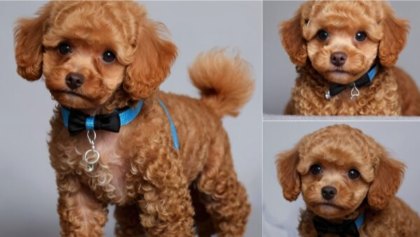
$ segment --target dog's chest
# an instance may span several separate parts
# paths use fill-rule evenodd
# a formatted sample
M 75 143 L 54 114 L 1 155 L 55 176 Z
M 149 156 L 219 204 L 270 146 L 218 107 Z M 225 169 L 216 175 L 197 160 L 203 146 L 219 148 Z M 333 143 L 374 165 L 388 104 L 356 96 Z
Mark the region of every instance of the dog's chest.
M 97 137 L 94 143 L 95 149 L 99 154 L 99 161 L 93 166 L 93 170 L 89 172 L 87 165 L 83 160 L 83 156 L 88 150 L 92 148 L 87 140 L 79 143 L 82 150 L 78 151 L 81 153 L 78 171 L 82 178 L 99 199 L 116 203 L 124 203 L 127 199 L 127 178 L 130 166 L 129 159 L 122 154 L 119 139 L 120 139 L 119 134 L 107 132 L 97 132 Z

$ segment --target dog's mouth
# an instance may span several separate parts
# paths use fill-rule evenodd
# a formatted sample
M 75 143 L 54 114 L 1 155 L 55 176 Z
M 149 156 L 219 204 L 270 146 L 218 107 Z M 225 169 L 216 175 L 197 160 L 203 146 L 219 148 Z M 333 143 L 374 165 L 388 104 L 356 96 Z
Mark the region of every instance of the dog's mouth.
M 349 207 L 350 206 L 345 206 L 330 202 L 318 202 L 314 203 L 309 203 L 308 208 L 312 210 L 315 214 L 321 217 L 328 219 L 334 218 L 335 219 L 343 218 L 347 216 L 354 211 L 354 210 Z
M 334 83 L 341 84 L 347 84 L 352 82 L 356 79 L 355 75 L 351 72 L 344 70 L 340 68 L 335 68 L 337 69 L 333 69 L 326 72 L 326 79 Z
M 54 100 L 55 100 L 61 105 L 69 108 L 78 109 L 93 109 L 98 107 L 98 104 L 96 100 L 92 97 L 87 96 L 81 93 L 75 91 L 65 90 L 50 90 L 50 92 Z
M 346 75 L 353 75 L 353 74 L 349 72 L 339 68 L 337 69 L 329 70 L 328 73 L 336 74 L 341 75 L 339 74 Z
M 70 97 L 70 98 L 74 97 L 79 98 L 86 100 L 90 100 L 90 98 L 80 93 L 74 91 L 66 90 L 55 90 L 50 92 L 54 95 L 65 95 Z
M 332 207 L 341 208 L 340 206 L 332 203 L 326 202 L 322 202 L 324 203 L 319 203 L 316 205 L 324 206 L 328 206 Z
M 328 202 L 324 202 L 320 203 L 317 203 L 313 206 L 315 206 L 320 209 L 327 210 L 343 210 L 344 208 L 336 204 Z

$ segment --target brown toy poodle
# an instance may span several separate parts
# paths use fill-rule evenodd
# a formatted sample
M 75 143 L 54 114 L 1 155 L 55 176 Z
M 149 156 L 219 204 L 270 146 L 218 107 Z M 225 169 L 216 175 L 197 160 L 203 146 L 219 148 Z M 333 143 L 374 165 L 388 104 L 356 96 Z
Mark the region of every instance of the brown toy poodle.
M 308 115 L 420 115 L 420 94 L 414 81 L 403 71 L 394 65 L 406 42 L 409 26 L 407 21 L 396 18 L 393 11 L 388 3 L 381 1 L 308 1 L 301 6 L 293 18 L 281 24 L 280 31 L 283 45 L 291 60 L 296 66 L 298 76 L 292 92 L 292 97 L 285 110 L 285 114 Z
M 298 228 L 301 237 L 334 236 L 346 237 L 351 236 L 358 236 L 381 237 L 388 236 L 397 237 L 418 237 L 420 233 L 420 218 L 408 205 L 395 196 L 403 177 L 404 165 L 400 162 L 389 157 L 385 149 L 372 138 L 364 134 L 360 130 L 344 125 L 333 125 L 314 132 L 302 138 L 300 142 L 291 150 L 278 154 L 277 166 L 278 178 L 283 190 L 284 198 L 290 201 L 296 200 L 301 192 L 307 208 L 301 212 L 301 220 Z
M 103 235 L 103 228 L 107 219 L 107 204 L 116 204 L 116 234 L 123 237 L 136 236 L 184 237 L 194 235 L 194 223 L 199 236 L 208 236 L 215 231 L 220 236 L 243 236 L 250 209 L 245 189 L 238 180 L 234 169 L 228 137 L 222 126 L 221 118 L 226 115 L 236 115 L 251 96 L 253 87 L 248 64 L 238 57 L 228 57 L 221 49 L 199 56 L 189 71 L 193 84 L 201 90 L 201 99 L 160 92 L 158 88 L 167 76 L 177 53 L 176 46 L 164 36 L 165 30 L 164 26 L 149 19 L 144 7 L 130 1 L 112 1 L 108 2 L 90 1 L 72 2 L 48 2 L 39 12 L 37 17 L 30 19 L 22 19 L 17 23 L 15 35 L 16 58 L 19 75 L 32 82 L 44 75 L 46 86 L 58 104 L 51 122 L 52 129 L 49 144 L 51 164 L 55 170 L 59 196 L 58 207 L 62 236 L 94 237 Z

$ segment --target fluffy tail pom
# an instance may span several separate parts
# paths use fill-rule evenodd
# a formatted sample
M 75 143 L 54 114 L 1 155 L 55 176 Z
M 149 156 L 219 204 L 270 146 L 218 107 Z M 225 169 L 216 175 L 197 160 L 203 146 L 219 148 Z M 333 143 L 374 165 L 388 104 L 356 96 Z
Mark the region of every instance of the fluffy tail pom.
M 217 49 L 199 55 L 193 64 L 189 67 L 189 75 L 194 85 L 200 90 L 201 100 L 215 112 L 220 117 L 227 115 L 235 116 L 239 114 L 240 108 L 250 99 L 254 89 L 254 82 L 251 78 L 250 65 L 238 55 L 232 56 L 228 56 L 224 50 Z

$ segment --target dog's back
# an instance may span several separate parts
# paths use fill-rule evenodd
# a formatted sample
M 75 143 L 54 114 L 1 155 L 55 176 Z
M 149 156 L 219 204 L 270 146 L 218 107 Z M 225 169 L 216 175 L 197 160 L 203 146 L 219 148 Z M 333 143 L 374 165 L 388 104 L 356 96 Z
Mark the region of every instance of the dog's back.
M 181 154 L 183 161 L 189 163 L 183 166 L 190 170 L 186 171 L 188 178 L 193 179 L 196 177 L 195 168 L 188 156 L 194 155 L 201 156 L 201 151 L 214 147 L 219 146 L 218 152 L 227 151 L 226 145 L 229 141 L 221 120 L 223 116 L 228 115 L 235 116 L 239 114 L 239 110 L 251 97 L 254 87 L 254 83 L 252 79 L 248 64 L 238 56 L 230 57 L 222 50 L 215 50 L 201 54 L 191 66 L 189 72 L 193 84 L 200 90 L 201 98 L 198 99 L 176 94 L 161 92 L 156 96 L 165 103 L 175 123 L 181 144 Z M 190 144 L 201 144 L 201 147 L 197 147 Z M 212 162 L 210 158 L 208 162 Z

